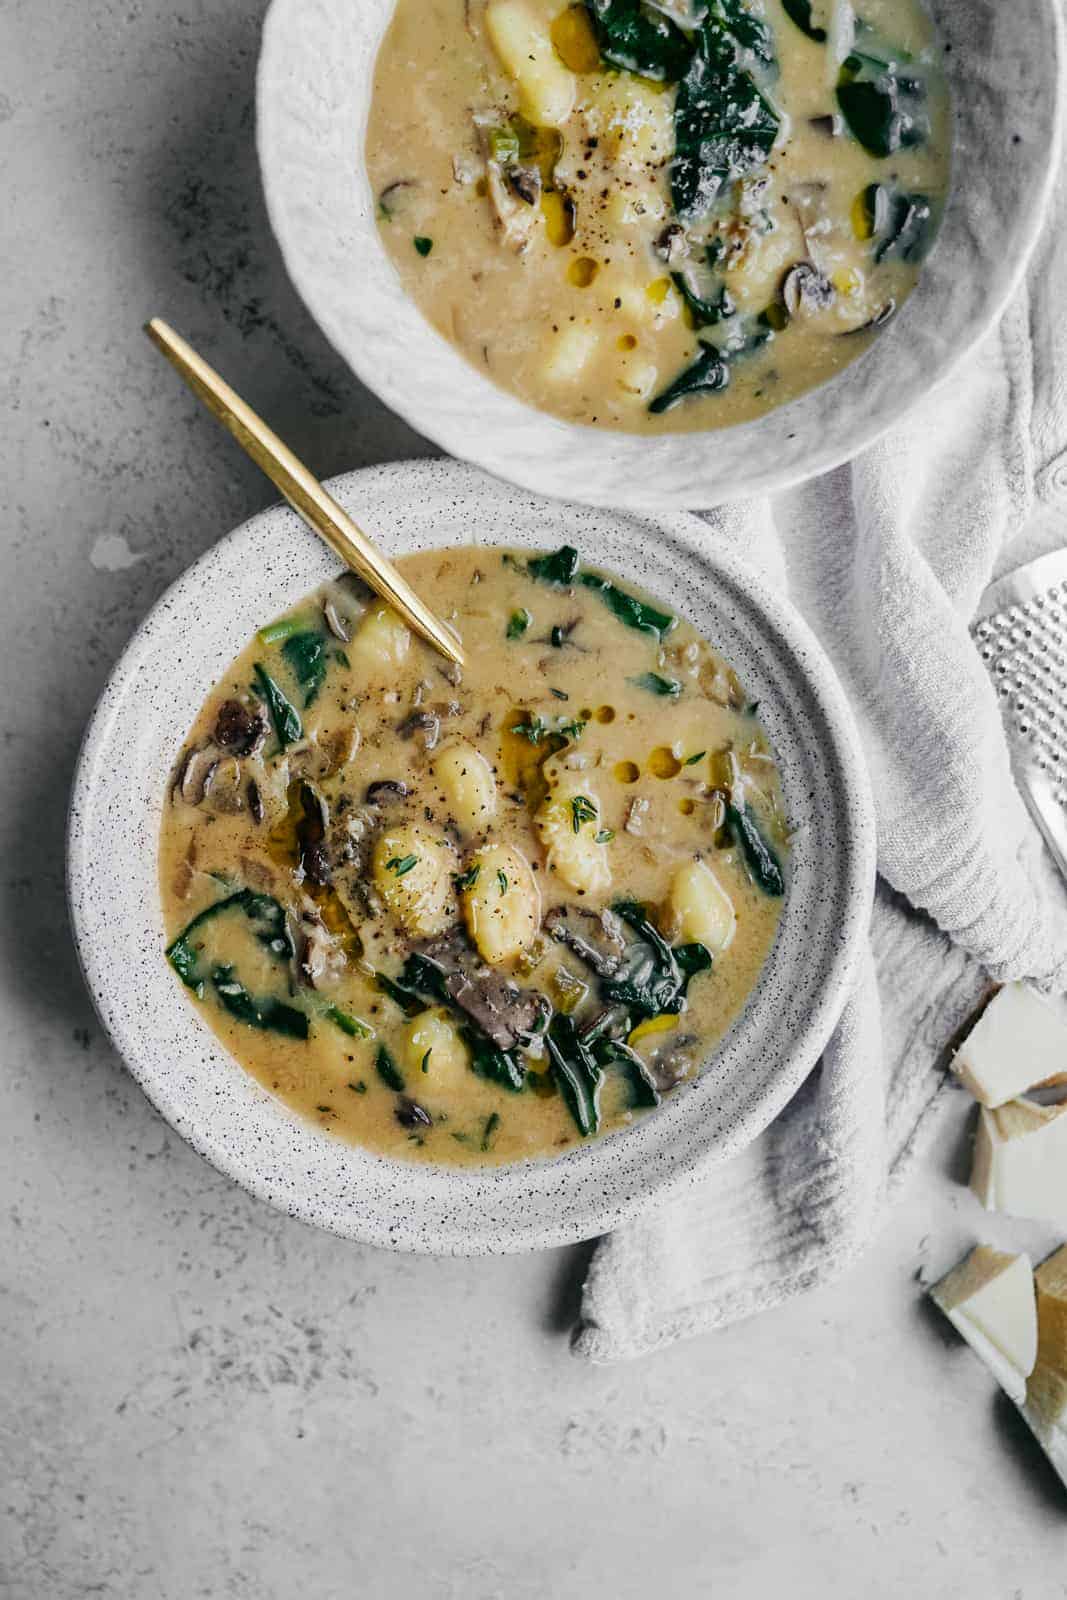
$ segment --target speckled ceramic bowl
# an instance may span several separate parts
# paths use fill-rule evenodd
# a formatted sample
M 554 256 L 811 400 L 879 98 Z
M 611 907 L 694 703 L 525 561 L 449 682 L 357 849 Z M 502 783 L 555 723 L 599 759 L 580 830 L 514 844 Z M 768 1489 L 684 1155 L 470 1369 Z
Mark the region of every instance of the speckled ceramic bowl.
M 538 1248 L 597 1235 L 750 1141 L 791 1097 L 818 1058 L 840 1010 L 868 920 L 874 873 L 874 827 L 864 768 L 844 697 L 822 652 L 800 619 L 737 559 L 712 546 L 706 525 L 687 515 L 654 522 L 539 500 L 450 461 L 378 467 L 336 480 L 330 487 L 391 554 L 475 542 L 551 547 L 567 540 L 591 559 L 640 582 L 687 617 L 738 669 L 779 755 L 788 812 L 796 827 L 788 893 L 775 947 L 746 1009 L 699 1075 L 633 1127 L 554 1158 L 478 1172 L 410 1164 L 362 1151 L 296 1116 L 237 1065 L 188 1001 L 163 958 L 164 936 L 157 882 L 157 840 L 168 776 L 202 699 L 252 632 L 337 569 L 334 559 L 286 507 L 270 509 L 227 536 L 184 575 L 149 614 L 116 668 L 86 734 L 71 804 L 68 890 L 83 971 L 102 1020 L 146 1094 L 177 1131 L 218 1168 L 288 1213 L 354 1238 L 399 1249 L 454 1254 Z
M 1037 237 L 1058 149 L 1060 109 L 1061 0 L 927 0 L 946 46 L 954 125 L 952 190 L 940 234 L 915 292 L 871 349 L 828 383 L 751 423 L 705 433 L 643 437 L 565 423 L 533 409 L 491 383 L 434 331 L 404 291 L 380 243 L 362 155 L 374 59 L 395 0 L 273 0 L 266 22 L 258 76 L 257 141 L 268 210 L 291 277 L 324 332 L 364 382 L 415 428 L 451 452 L 522 486 L 581 502 L 654 510 L 711 505 L 745 495 L 769 492 L 836 466 L 871 442 L 953 369 L 1002 312 Z

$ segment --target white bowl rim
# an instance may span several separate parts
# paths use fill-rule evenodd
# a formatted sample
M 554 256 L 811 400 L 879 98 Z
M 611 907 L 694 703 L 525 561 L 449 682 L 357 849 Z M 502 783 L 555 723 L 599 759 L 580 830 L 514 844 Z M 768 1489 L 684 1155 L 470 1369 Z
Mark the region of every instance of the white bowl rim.
M 820 1057 L 848 995 L 868 928 L 875 873 L 874 813 L 866 769 L 849 707 L 828 659 L 800 616 L 731 550 L 707 548 L 711 530 L 696 517 L 674 516 L 658 521 L 664 540 L 691 553 L 714 580 L 737 583 L 803 668 L 806 686 L 830 734 L 835 771 L 839 771 L 850 836 L 842 842 L 841 934 L 827 961 L 827 979 L 768 1090 L 745 1105 L 728 1133 L 620 1195 L 582 1196 L 578 1219 L 502 1223 L 489 1209 L 475 1228 L 469 1214 L 455 1230 L 428 1236 L 394 1216 L 354 1213 L 338 1202 L 333 1211 L 300 1192 L 279 1194 L 279 1184 L 256 1167 L 253 1150 L 212 1126 L 191 1123 L 180 1091 L 146 1049 L 140 1024 L 122 1009 L 134 999 L 121 989 L 136 979 L 110 962 L 101 937 L 109 919 L 92 911 L 96 877 L 112 868 L 105 840 L 98 835 L 125 791 L 102 777 L 121 758 L 119 715 L 148 657 L 230 557 L 235 560 L 265 529 L 291 542 L 299 579 L 287 583 L 288 605 L 338 567 L 287 507 L 273 505 L 222 538 L 172 584 L 140 624 L 112 673 L 84 735 L 71 797 L 68 827 L 67 881 L 73 931 L 82 973 L 101 1020 L 131 1072 L 157 1110 L 205 1159 L 248 1190 L 291 1214 L 347 1237 L 404 1251 L 449 1255 L 496 1253 L 552 1247 L 601 1234 L 697 1180 L 710 1164 L 725 1159 L 751 1141 L 782 1110 Z M 457 462 L 419 461 L 359 470 L 330 481 L 331 493 L 354 509 L 401 486 L 411 503 L 430 504 L 435 492 L 458 500 L 468 494 L 502 505 L 533 499 Z M 474 1170 L 483 1187 L 521 1194 L 523 1173 L 564 1169 L 568 1162 L 585 1162 L 577 1187 L 609 1172 L 613 1139 L 633 1139 L 654 1119 L 646 1118 L 627 1131 L 594 1141 L 552 1161 Z M 223 1057 L 254 1099 L 304 1139 L 327 1142 L 329 1135 L 290 1113 L 231 1060 L 165 969 L 159 939 L 150 956 L 167 982 L 174 1028 L 193 1018 L 214 1057 Z M 355 1148 L 354 1161 L 440 1176 L 457 1186 L 470 1185 L 471 1171 L 390 1161 Z M 153 813 L 151 869 L 154 875 L 158 814 Z M 186 732 L 183 726 L 164 766 L 168 771 Z M 209 686 L 206 677 L 196 690 L 201 701 Z M 486 543 L 508 542 L 490 531 Z
M 994 271 L 982 263 L 982 286 L 964 326 L 909 366 L 906 376 L 868 405 L 863 376 L 876 352 L 920 329 L 931 278 L 929 262 L 918 287 L 876 345 L 829 380 L 753 422 L 692 434 L 641 436 L 565 423 L 527 405 L 483 376 L 429 326 L 402 288 L 379 243 L 362 168 L 362 136 L 352 139 L 351 206 L 361 213 L 359 243 L 365 251 L 361 289 L 379 277 L 383 261 L 395 283 L 382 286 L 373 326 L 351 322 L 351 306 L 340 301 L 325 265 L 333 239 L 330 227 L 312 241 L 308 234 L 328 210 L 326 191 L 308 200 L 309 170 L 296 147 L 304 136 L 309 106 L 292 107 L 295 63 L 317 71 L 331 56 L 329 41 L 344 40 L 353 25 L 350 0 L 272 0 L 264 22 L 256 92 L 256 142 L 268 215 L 290 278 L 329 341 L 363 382 L 409 425 L 448 452 L 534 492 L 581 502 L 657 513 L 779 492 L 840 466 L 876 442 L 926 395 L 946 385 L 1003 314 L 1018 288 L 1040 234 L 1057 168 L 1064 116 L 1061 93 L 1038 93 L 1027 106 L 1041 150 L 1010 182 L 1011 226 L 1002 234 Z M 1042 91 L 1062 83 L 1064 25 L 1058 0 L 1024 0 L 1036 41 L 1026 63 L 1040 67 Z M 959 251 L 982 248 L 972 215 L 955 218 L 961 199 L 953 185 L 934 257 L 951 222 Z M 760 469 L 734 468 L 728 452 L 745 438 L 764 439 Z M 936 322 L 952 322 L 960 296 L 942 297 Z M 431 368 L 412 381 L 406 371 L 417 351 Z M 318 115 L 331 96 L 317 92 L 308 96 Z M 807 435 L 801 456 L 789 444 L 799 430 Z M 839 431 L 837 418 L 847 412 L 856 419 Z M 332 230 L 344 231 L 334 207 Z M 328 140 L 316 145 L 328 159 Z M 400 330 L 383 333 L 385 320 Z

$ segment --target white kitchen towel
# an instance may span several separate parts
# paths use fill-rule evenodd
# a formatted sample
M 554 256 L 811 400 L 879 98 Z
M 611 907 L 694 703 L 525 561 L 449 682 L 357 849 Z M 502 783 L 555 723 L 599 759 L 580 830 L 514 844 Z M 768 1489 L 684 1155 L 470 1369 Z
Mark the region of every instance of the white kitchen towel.
M 596 1362 L 627 1358 L 766 1309 L 842 1270 L 872 1237 L 889 1179 L 904 1172 L 945 1081 L 946 1046 L 993 979 L 1028 978 L 1059 991 L 1067 988 L 1067 901 L 1013 782 L 995 694 L 967 630 L 982 591 L 993 578 L 1067 541 L 1067 208 L 1062 178 L 1028 278 L 999 325 L 953 376 L 885 438 L 849 465 L 771 501 L 743 503 L 708 512 L 709 538 L 732 542 L 788 592 L 829 652 L 856 714 L 872 778 L 878 821 L 880 880 L 871 931 L 871 952 L 821 1065 L 775 1123 L 741 1155 L 712 1169 L 698 1186 L 600 1242 L 585 1286 L 575 1351 Z

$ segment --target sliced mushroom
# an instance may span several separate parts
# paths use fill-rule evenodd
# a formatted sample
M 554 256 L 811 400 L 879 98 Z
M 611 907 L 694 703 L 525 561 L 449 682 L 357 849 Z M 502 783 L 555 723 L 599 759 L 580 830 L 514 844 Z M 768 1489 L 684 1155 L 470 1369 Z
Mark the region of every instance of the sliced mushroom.
M 440 738 L 441 720 L 436 713 L 426 710 L 415 710 L 396 727 L 401 737 L 407 739 L 412 738 L 417 734 L 421 734 L 423 748 L 427 751 L 434 750 Z
M 600 977 L 610 976 L 617 970 L 624 941 L 615 942 L 615 935 L 606 927 L 598 913 L 585 911 L 581 909 L 556 906 L 544 918 L 544 930 L 556 941 L 564 945 L 577 955 Z
M 221 753 L 217 745 L 212 742 L 189 752 L 180 770 L 176 787 L 183 801 L 194 806 L 202 803 Z
M 542 180 L 540 170 L 534 165 L 511 165 L 504 170 L 504 178 L 510 191 L 522 202 L 531 207 L 539 205 L 542 192 Z
M 656 254 L 669 266 L 678 265 L 689 253 L 689 247 L 684 228 L 675 222 L 665 227 L 655 241 L 654 248 Z
M 346 965 L 346 957 L 338 941 L 328 930 L 316 907 L 310 902 L 305 902 L 299 925 L 300 938 L 297 965 L 298 976 L 306 985 L 314 989 L 318 988 L 323 980 L 336 977 Z
M 205 796 L 209 798 L 212 810 L 227 814 L 237 814 L 244 810 L 243 777 L 241 763 L 235 756 L 222 757 L 215 765 L 205 784 Z
M 793 266 L 786 274 L 781 287 L 781 297 L 786 309 L 791 317 L 820 313 L 829 309 L 834 302 L 836 290 L 830 281 L 812 262 L 802 262 Z
M 494 218 L 501 231 L 503 244 L 516 253 L 522 253 L 530 243 L 538 214 L 537 208 L 515 197 L 499 163 L 490 160 L 487 169 L 488 194 Z
M 246 792 L 249 811 L 257 825 L 262 824 L 264 817 L 264 809 L 262 797 L 255 779 L 249 778 L 247 783 Z
M 235 755 L 243 756 L 252 754 L 260 748 L 267 735 L 267 720 L 261 708 L 251 709 L 236 699 L 227 699 L 219 709 L 214 730 L 214 740 L 219 746 Z
M 394 1109 L 394 1114 L 400 1125 L 406 1128 L 413 1129 L 432 1126 L 432 1119 L 429 1113 L 419 1104 L 409 1097 L 403 1095 L 398 1097 Z
M 527 1043 L 542 1032 L 548 1019 L 549 1003 L 544 995 L 521 989 L 505 977 L 491 971 L 481 963 L 461 930 L 457 929 L 423 947 L 421 953 L 440 970 L 445 991 L 456 1006 L 467 1013 L 500 1049 L 507 1050 Z
M 300 864 L 308 881 L 317 887 L 324 887 L 331 882 L 330 862 L 326 846 L 326 835 L 329 822 L 329 812 L 325 800 L 311 784 L 304 782 L 300 788 L 300 800 L 302 815 L 297 825 L 296 832 Z
M 380 779 L 371 783 L 368 787 L 365 794 L 365 802 L 371 805 L 388 804 L 407 797 L 409 793 L 407 785 L 399 780 Z
M 323 613 L 326 624 L 333 636 L 343 643 L 350 643 L 351 633 L 346 620 L 339 611 L 333 599 L 327 598 L 323 605 Z

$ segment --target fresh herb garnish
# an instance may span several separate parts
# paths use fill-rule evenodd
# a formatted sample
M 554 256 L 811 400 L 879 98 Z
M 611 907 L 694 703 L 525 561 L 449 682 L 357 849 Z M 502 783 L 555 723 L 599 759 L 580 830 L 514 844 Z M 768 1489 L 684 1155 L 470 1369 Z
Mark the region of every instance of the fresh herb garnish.
M 481 1150 L 486 1153 L 490 1148 L 501 1121 L 500 1114 L 494 1111 L 487 1118 L 483 1130 L 481 1140 Z
M 704 758 L 707 753 L 704 749 L 684 759 L 683 766 L 691 766 L 697 764 Z
M 414 236 L 413 243 L 416 252 L 423 258 L 428 257 L 433 248 L 433 240 L 425 236 Z
M 647 671 L 630 679 L 633 684 L 661 697 L 678 697 L 682 691 L 682 684 L 677 680 L 666 678 L 653 671 Z
M 476 863 L 465 871 L 452 876 L 453 885 L 457 892 L 462 892 L 472 889 L 477 883 L 480 873 L 480 864 Z
M 507 624 L 506 633 L 507 639 L 514 640 L 523 636 L 531 624 L 533 619 L 531 614 L 526 608 L 519 608 L 512 613 Z
M 366 1023 L 335 1005 L 329 1005 L 324 1013 L 327 1019 L 331 1021 L 347 1035 L 351 1037 L 369 1038 L 373 1036 L 373 1031 Z
M 581 719 L 557 719 L 554 724 L 533 713 L 527 713 L 523 721 L 512 726 L 509 731 L 514 734 L 526 738 L 532 745 L 537 745 L 547 740 L 557 738 L 567 741 L 575 741 L 580 738 L 587 724 Z
M 362 1079 L 354 1082 L 348 1082 L 347 1087 L 354 1092 L 361 1095 L 366 1094 L 367 1090 L 367 1085 Z
M 572 825 L 574 833 L 579 833 L 582 825 L 587 822 L 595 821 L 598 813 L 596 805 L 585 796 L 581 795 L 574 795 L 569 802 L 572 816 Z
M 432 1047 L 429 1047 L 421 1058 L 421 1070 L 423 1074 L 427 1074 L 429 1069 L 429 1063 L 432 1052 Z
M 376 1071 L 384 1083 L 392 1090 L 396 1092 L 403 1092 L 405 1085 L 404 1080 L 396 1063 L 390 1052 L 384 1045 L 380 1045 L 377 1052 L 375 1061 Z
M 615 837 L 615 831 L 611 829 L 600 829 L 595 836 L 595 842 L 598 844 L 605 844 L 612 841 Z
M 496 875 L 499 891 L 502 896 L 507 893 L 508 887 L 508 880 L 507 876 L 502 870 L 498 870 Z
M 417 864 L 418 856 L 414 854 L 409 854 L 402 857 L 394 857 L 387 859 L 386 868 L 394 873 L 397 878 L 401 878 L 411 871 Z
M 257 687 L 268 708 L 277 739 L 283 749 L 301 739 L 303 735 L 303 726 L 299 714 L 261 663 L 256 663 L 253 669 Z

